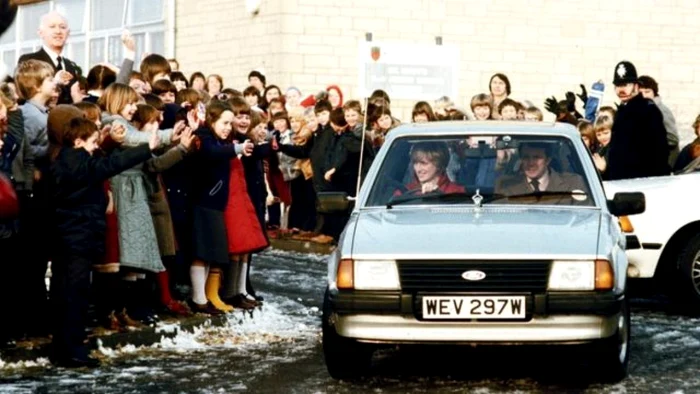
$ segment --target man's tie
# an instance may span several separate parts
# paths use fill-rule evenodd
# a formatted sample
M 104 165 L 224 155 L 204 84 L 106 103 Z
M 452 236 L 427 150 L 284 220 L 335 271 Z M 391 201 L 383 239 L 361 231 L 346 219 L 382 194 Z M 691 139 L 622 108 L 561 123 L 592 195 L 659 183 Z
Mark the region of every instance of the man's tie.
M 62 59 L 59 55 L 57 58 L 57 63 L 56 70 L 59 71 L 64 69 L 63 66 Z
M 541 191 L 539 187 L 540 183 L 537 179 L 533 179 L 531 182 L 531 184 L 535 192 L 539 192 Z

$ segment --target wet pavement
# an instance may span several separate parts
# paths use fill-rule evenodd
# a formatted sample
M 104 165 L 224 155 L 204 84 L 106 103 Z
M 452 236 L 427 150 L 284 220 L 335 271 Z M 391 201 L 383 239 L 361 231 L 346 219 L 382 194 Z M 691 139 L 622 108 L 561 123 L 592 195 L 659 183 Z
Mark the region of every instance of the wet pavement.
M 225 327 L 207 327 L 146 347 L 127 346 L 120 349 L 100 348 L 105 365 L 95 370 L 71 370 L 53 367 L 44 359 L 18 364 L 0 362 L 0 393 L 227 393 L 231 392 L 282 393 L 345 393 L 368 392 L 394 393 L 415 392 L 535 393 L 546 392 L 606 393 L 700 393 L 700 319 L 675 313 L 663 300 L 639 298 L 633 300 L 632 337 L 630 376 L 619 384 L 607 385 L 593 382 L 585 367 L 575 362 L 569 350 L 546 352 L 510 349 L 494 351 L 455 348 L 384 350 L 376 353 L 372 377 L 353 383 L 334 381 L 326 372 L 320 344 L 320 310 L 326 274 L 325 256 L 269 251 L 257 257 L 253 262 L 252 277 L 266 300 L 264 308 L 251 314 L 235 311 Z M 535 362 L 535 357 L 545 360 Z

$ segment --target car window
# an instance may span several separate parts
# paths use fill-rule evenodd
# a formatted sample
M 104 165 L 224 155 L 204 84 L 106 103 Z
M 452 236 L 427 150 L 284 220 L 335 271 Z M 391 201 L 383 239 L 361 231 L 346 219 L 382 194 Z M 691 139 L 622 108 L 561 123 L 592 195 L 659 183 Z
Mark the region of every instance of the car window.
M 386 155 L 370 190 L 367 206 L 374 206 L 406 204 L 428 204 L 432 205 L 462 203 L 472 204 L 477 191 L 482 204 L 497 204 L 594 205 L 581 160 L 570 138 L 555 136 L 516 136 L 483 134 L 454 137 L 404 137 L 395 139 L 388 148 Z

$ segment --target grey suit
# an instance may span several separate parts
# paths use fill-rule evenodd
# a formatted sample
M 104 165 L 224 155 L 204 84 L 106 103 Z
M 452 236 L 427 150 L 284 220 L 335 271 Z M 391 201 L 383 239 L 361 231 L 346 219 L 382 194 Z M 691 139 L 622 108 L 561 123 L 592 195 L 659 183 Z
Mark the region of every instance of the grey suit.
M 546 189 L 540 190 L 544 192 L 563 192 L 580 191 L 587 194 L 587 188 L 583 179 L 580 175 L 571 173 L 560 173 L 549 169 L 549 182 Z M 507 196 L 515 196 L 532 194 L 535 198 L 535 193 L 524 174 L 521 173 L 516 175 L 508 175 L 502 176 L 496 180 L 495 193 Z M 539 202 L 566 205 L 589 205 L 591 202 L 589 197 L 580 196 L 575 198 L 569 195 L 564 194 L 560 196 L 550 196 L 531 202 Z M 529 198 L 521 198 L 517 202 L 530 202 Z

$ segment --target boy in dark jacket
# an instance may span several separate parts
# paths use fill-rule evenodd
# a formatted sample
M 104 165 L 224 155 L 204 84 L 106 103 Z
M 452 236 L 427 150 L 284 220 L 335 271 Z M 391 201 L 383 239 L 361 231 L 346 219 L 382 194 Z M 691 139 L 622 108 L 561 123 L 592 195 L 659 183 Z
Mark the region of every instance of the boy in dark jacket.
M 104 180 L 151 158 L 151 151 L 159 146 L 158 136 L 154 132 L 148 144 L 112 154 L 106 157 L 94 157 L 93 153 L 98 147 L 99 133 L 94 122 L 81 118 L 73 118 L 69 123 L 64 135 L 57 139 L 61 146 L 50 170 L 50 192 L 52 207 L 52 276 L 50 293 L 54 317 L 52 362 L 67 367 L 97 366 L 100 362 L 88 356 L 88 350 L 84 344 L 85 336 L 85 321 L 88 305 L 91 266 L 102 259 L 105 241 L 107 200 L 103 187 Z
M 326 191 L 345 192 L 349 196 L 357 196 L 358 174 L 360 174 L 360 160 L 362 160 L 361 176 L 364 178 L 374 157 L 374 151 L 369 138 L 365 138 L 363 150 L 362 131 L 359 136 L 349 129 L 342 108 L 337 108 L 330 113 L 330 122 L 334 132 L 329 147 L 326 161 L 328 170 L 324 173 L 324 178 L 328 185 Z M 349 219 L 350 211 L 331 215 L 326 220 L 327 233 L 337 241 Z

